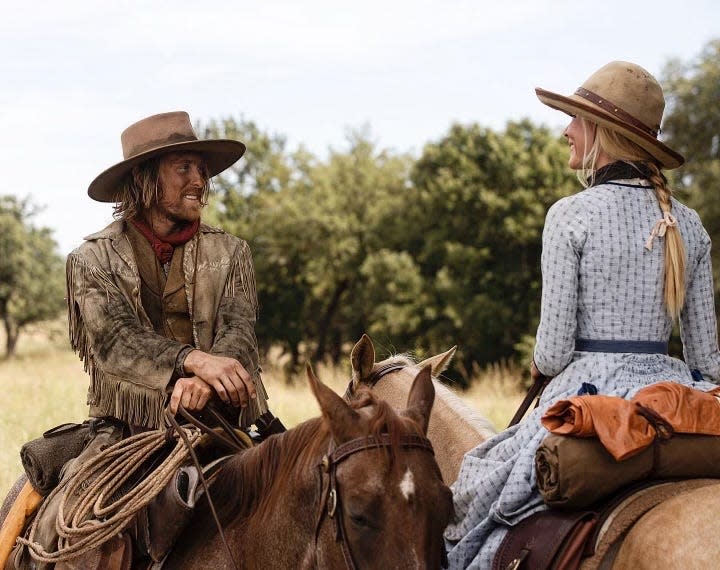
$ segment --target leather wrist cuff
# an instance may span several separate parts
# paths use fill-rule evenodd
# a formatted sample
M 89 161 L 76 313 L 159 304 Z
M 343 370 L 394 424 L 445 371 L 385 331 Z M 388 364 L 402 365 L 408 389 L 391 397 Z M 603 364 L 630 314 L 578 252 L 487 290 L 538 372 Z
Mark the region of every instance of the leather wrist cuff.
M 188 345 L 181 349 L 177 356 L 175 364 L 175 375 L 179 378 L 191 376 L 184 370 L 184 362 L 188 354 L 196 349 Z

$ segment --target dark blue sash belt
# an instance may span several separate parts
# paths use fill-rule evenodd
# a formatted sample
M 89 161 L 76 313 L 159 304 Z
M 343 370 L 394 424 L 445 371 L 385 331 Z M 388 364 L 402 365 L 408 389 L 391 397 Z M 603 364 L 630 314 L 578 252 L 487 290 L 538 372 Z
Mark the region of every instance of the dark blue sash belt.
M 604 340 L 576 339 L 575 346 L 575 351 L 618 353 L 647 353 L 668 354 L 668 343 L 659 341 L 618 340 Z

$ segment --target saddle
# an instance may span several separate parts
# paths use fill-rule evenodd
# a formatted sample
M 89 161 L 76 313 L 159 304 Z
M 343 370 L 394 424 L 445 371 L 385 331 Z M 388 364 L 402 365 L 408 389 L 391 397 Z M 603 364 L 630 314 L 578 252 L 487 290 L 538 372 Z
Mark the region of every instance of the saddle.
M 268 412 L 259 418 L 256 424 L 258 430 L 247 433 L 223 426 L 226 431 L 218 433 L 218 428 L 201 427 L 204 434 L 194 451 L 190 450 L 192 456 L 197 452 L 194 463 L 187 462 L 178 466 L 165 486 L 153 495 L 144 495 L 150 501 L 138 511 L 124 528 L 99 546 L 66 560 L 56 561 L 54 570 L 125 570 L 134 561 L 146 559 L 151 563 L 160 562 L 167 556 L 176 540 L 191 518 L 196 503 L 204 493 L 203 478 L 209 484 L 225 461 L 231 457 L 228 453 L 247 448 L 270 435 L 284 430 L 282 423 Z M 90 462 L 95 460 L 105 449 L 123 444 L 121 431 L 114 425 L 107 425 L 97 431 L 79 455 L 62 467 L 59 487 L 50 494 L 35 516 L 38 520 L 26 519 L 25 534 L 29 531 L 35 545 L 50 553 L 56 549 L 59 537 L 56 522 L 61 501 L 65 501 L 65 513 L 81 500 L 85 489 L 94 485 L 98 477 L 105 478 L 103 473 L 90 475 L 87 480 L 69 482 Z M 120 498 L 133 492 L 135 486 L 165 463 L 169 449 L 161 449 L 146 458 L 105 502 L 114 505 Z M 31 561 L 29 550 L 18 544 L 8 559 L 4 569 L 11 570 L 30 567 L 43 570 L 52 566 L 47 562 Z M 171 431 L 166 434 L 166 447 L 172 448 Z M 112 463 L 126 463 L 121 458 Z M 179 435 L 181 427 L 176 425 Z
M 536 513 L 510 528 L 499 548 L 493 561 L 492 570 L 598 570 L 611 567 L 622 540 L 635 522 L 651 509 L 667 499 L 697 488 L 718 483 L 718 479 L 693 479 L 680 481 L 650 481 L 628 487 L 613 500 L 597 505 L 594 509 L 574 512 L 547 510 Z

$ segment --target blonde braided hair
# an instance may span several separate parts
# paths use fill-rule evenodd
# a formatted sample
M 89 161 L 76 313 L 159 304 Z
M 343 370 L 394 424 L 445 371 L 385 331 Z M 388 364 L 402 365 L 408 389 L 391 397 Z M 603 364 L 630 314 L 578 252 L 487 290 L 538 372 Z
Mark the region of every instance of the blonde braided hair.
M 664 174 L 655 160 L 642 148 L 622 135 L 606 127 L 597 124 L 593 143 L 584 160 L 584 170 L 579 172 L 587 187 L 592 178 L 598 157 L 602 151 L 612 161 L 641 162 L 650 173 L 649 180 L 653 187 L 661 211 L 665 219 L 674 219 L 670 216 L 672 207 L 672 191 Z M 685 302 L 685 279 L 686 257 L 685 246 L 677 224 L 666 224 L 664 235 L 664 300 L 668 314 L 674 319 L 679 316 Z
M 677 225 L 671 225 L 666 228 L 664 239 L 664 271 L 665 275 L 664 292 L 665 304 L 670 315 L 674 318 L 678 317 L 684 304 L 685 296 L 685 277 L 686 255 L 683 240 Z M 655 162 L 647 162 L 651 175 L 649 179 L 654 188 L 658 202 L 663 213 L 670 213 L 672 192 L 667 183 L 667 179 Z

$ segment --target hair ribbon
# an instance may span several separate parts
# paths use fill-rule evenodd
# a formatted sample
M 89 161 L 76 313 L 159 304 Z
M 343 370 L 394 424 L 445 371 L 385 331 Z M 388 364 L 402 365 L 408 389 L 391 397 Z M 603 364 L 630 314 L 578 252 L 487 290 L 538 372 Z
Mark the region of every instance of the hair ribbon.
M 677 226 L 677 220 L 669 211 L 665 211 L 661 219 L 657 220 L 653 227 L 650 235 L 645 243 L 645 247 L 648 251 L 652 251 L 654 237 L 664 237 L 668 228 Z

